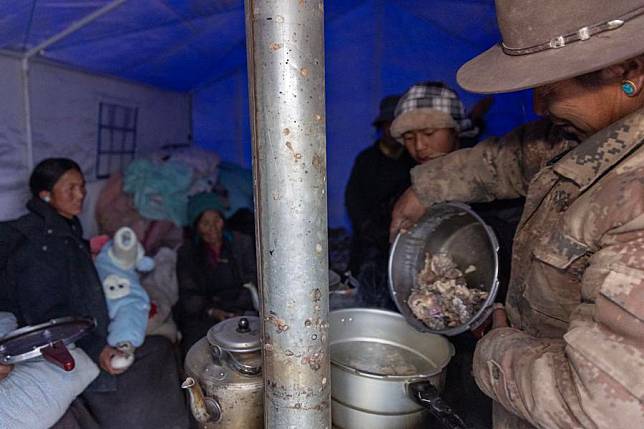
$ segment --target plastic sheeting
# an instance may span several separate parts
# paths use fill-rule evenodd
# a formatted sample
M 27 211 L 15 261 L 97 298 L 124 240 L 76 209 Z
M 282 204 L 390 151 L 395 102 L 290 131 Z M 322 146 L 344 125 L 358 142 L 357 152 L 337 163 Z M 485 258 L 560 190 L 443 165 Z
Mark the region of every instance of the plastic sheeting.
M 343 194 L 353 161 L 358 152 L 370 144 L 375 135 L 371 124 L 382 96 L 403 91 L 414 82 L 425 80 L 442 80 L 456 88 L 455 72 L 462 63 L 495 43 L 499 38 L 494 15 L 493 0 L 326 0 L 325 13 L 329 220 L 331 225 L 346 225 Z M 226 160 L 250 167 L 250 138 L 247 99 L 246 59 L 243 2 L 238 0 L 130 0 L 110 13 L 47 49 L 44 56 L 90 70 L 114 75 L 168 89 L 191 92 L 193 96 L 193 140 L 201 146 L 215 150 Z M 0 47 L 16 51 L 24 51 L 45 40 L 79 19 L 107 4 L 108 0 L 19 0 L 0 3 Z M 498 95 L 488 117 L 487 134 L 500 134 L 533 117 L 529 93 Z M 467 106 L 472 106 L 479 96 L 460 91 Z

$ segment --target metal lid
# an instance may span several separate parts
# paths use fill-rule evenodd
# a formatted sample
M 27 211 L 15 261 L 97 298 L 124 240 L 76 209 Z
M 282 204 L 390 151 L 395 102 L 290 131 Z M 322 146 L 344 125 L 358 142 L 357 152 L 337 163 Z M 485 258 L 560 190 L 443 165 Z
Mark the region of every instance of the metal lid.
M 421 220 L 407 232 L 398 234 L 391 248 L 389 262 L 389 286 L 392 297 L 398 309 L 410 325 L 422 332 L 452 336 L 477 327 L 483 323 L 491 313 L 493 304 L 498 290 L 498 242 L 493 231 L 469 206 L 459 203 L 444 203 L 432 206 Z M 465 276 L 468 284 L 488 292 L 488 298 L 470 320 L 458 326 L 441 330 L 432 330 L 413 314 L 407 303 L 412 290 L 416 285 L 416 277 L 424 265 L 425 255 L 428 250 L 433 254 L 444 253 L 450 255 L 458 266 L 465 267 L 472 265 L 477 269 Z
M 51 320 L 45 323 L 33 326 L 27 326 L 11 332 L 7 336 L 0 339 L 0 361 L 4 364 L 12 364 L 21 362 L 41 356 L 41 350 L 55 343 L 59 342 L 68 345 L 81 338 L 93 329 L 96 325 L 95 319 L 88 317 L 65 317 Z
M 219 346 L 222 350 L 236 353 L 255 352 L 261 350 L 260 341 L 260 321 L 258 317 L 254 316 L 243 316 L 231 318 L 223 321 L 210 328 L 207 334 L 208 342 L 213 346 Z

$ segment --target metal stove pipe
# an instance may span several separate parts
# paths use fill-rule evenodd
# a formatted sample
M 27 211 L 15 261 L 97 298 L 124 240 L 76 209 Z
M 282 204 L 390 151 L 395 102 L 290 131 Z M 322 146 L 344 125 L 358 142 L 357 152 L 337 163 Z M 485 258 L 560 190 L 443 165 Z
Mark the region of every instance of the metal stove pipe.
M 324 13 L 322 1 L 296 0 L 245 0 L 250 106 L 251 114 L 259 281 L 262 301 L 264 377 L 265 383 L 265 427 L 270 428 L 330 428 L 330 365 L 328 345 L 328 279 L 324 59 L 323 25 Z

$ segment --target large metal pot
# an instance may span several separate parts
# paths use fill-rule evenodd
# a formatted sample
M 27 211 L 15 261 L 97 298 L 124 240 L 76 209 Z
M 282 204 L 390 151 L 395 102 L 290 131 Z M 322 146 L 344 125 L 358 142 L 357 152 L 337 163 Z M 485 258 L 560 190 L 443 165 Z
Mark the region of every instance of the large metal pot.
M 332 413 L 334 426 L 344 429 L 357 429 L 424 428 L 430 421 L 430 414 L 437 414 L 436 408 L 443 408 L 444 415 L 438 415 L 439 419 L 447 421 L 453 418 L 456 423 L 452 427 L 462 427 L 457 417 L 449 415 L 451 411 L 438 396 L 445 383 L 445 369 L 454 352 L 453 346 L 442 336 L 420 332 L 409 326 L 400 314 L 376 309 L 353 308 L 333 311 L 329 314 L 329 328 L 332 390 Z
M 258 317 L 246 316 L 233 318 L 220 322 L 209 330 L 207 335 L 190 348 L 185 360 L 185 369 L 188 377 L 181 386 L 190 392 L 191 412 L 201 427 L 211 429 L 230 429 L 235 428 L 258 429 L 263 428 L 263 411 L 264 387 L 261 370 L 260 322 Z
M 451 336 L 476 328 L 490 316 L 498 288 L 498 242 L 493 231 L 469 206 L 459 203 L 445 203 L 432 206 L 420 221 L 408 231 L 399 233 L 391 248 L 389 262 L 389 284 L 391 295 L 398 309 L 410 325 L 420 331 Z M 475 270 L 464 275 L 469 287 L 478 287 L 488 292 L 488 298 L 470 320 L 460 326 L 439 330 L 432 330 L 414 316 L 407 304 L 411 291 L 416 285 L 417 274 L 422 270 L 425 262 L 425 256 L 428 251 L 434 254 L 447 253 L 459 267 L 475 266 Z

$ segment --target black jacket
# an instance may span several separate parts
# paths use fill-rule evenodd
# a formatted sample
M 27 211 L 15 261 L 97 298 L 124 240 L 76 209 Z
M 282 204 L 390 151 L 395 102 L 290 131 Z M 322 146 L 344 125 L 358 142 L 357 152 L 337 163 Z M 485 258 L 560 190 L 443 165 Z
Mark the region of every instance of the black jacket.
M 363 263 L 373 257 L 374 251 L 381 259 L 387 257 L 389 245 L 388 236 L 392 209 L 397 199 L 411 184 L 409 171 L 416 164 L 405 149 L 397 160 L 386 156 L 379 147 L 379 140 L 373 145 L 361 152 L 356 159 L 345 192 L 345 203 L 352 226 L 353 234 L 351 254 L 349 268 L 355 275 L 359 272 Z
M 364 222 L 373 215 L 374 211 L 381 209 L 383 205 L 392 205 L 391 201 L 395 201 L 411 184 L 409 171 L 416 164 L 407 151 L 403 151 L 398 159 L 387 157 L 379 148 L 379 141 L 376 141 L 373 145 L 362 151 L 355 160 L 345 192 L 345 203 L 354 233 L 361 228 Z M 385 224 L 385 228 L 388 233 L 389 224 Z
M 241 286 L 248 282 L 256 284 L 256 260 L 252 240 L 248 236 L 238 233 L 233 233 L 232 238 L 224 240 L 221 259 L 219 266 L 226 265 L 230 267 L 230 275 L 225 278 L 219 278 L 216 271 L 218 267 L 208 260 L 200 244 L 187 240 L 178 252 L 177 271 L 180 297 L 178 303 L 180 319 L 193 319 L 203 318 L 207 309 L 213 305 L 223 310 L 235 312 L 253 310 L 250 292 Z
M 253 310 L 251 293 L 241 285 L 248 282 L 256 284 L 256 260 L 252 238 L 239 233 L 233 233 L 231 237 L 224 240 L 219 263 L 215 264 L 207 258 L 202 244 L 187 240 L 178 251 L 177 268 L 177 275 L 179 287 L 179 299 L 174 310 L 176 320 L 183 335 L 183 344 L 186 350 L 201 337 L 205 335 L 208 329 L 215 323 L 206 313 L 210 307 L 240 314 Z
M 19 326 L 43 323 L 51 319 L 69 316 L 90 316 L 96 318 L 97 326 L 90 334 L 76 342 L 98 365 L 100 352 L 106 344 L 109 319 L 103 290 L 92 260 L 88 244 L 82 237 L 82 228 L 77 218 L 67 220 L 38 198 L 34 198 L 26 204 L 30 212 L 16 220 L 0 224 L 0 242 L 6 248 L 13 247 L 6 260 L 6 270 L 0 290 L 0 310 L 11 312 L 16 316 Z M 100 390 L 112 390 L 115 385 L 109 374 L 103 373 L 92 386 Z

